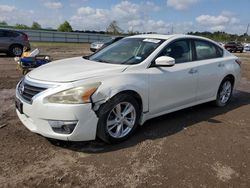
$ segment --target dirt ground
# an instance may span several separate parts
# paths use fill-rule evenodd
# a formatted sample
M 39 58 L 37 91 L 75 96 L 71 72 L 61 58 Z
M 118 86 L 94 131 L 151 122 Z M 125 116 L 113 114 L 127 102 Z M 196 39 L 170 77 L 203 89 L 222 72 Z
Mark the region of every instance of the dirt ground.
M 0 187 L 153 187 L 238 187 L 250 187 L 250 53 L 237 54 L 242 59 L 242 79 L 241 84 L 234 93 L 231 103 L 227 107 L 217 108 L 209 103 L 190 108 L 153 119 L 147 122 L 144 126 L 140 127 L 132 138 L 118 145 L 107 145 L 100 141 L 82 142 L 61 142 L 44 138 L 27 130 L 17 118 L 14 105 L 15 86 L 21 77 L 20 73 L 16 71 L 13 59 L 0 54 L 0 159 Z M 82 48 L 78 46 L 60 46 L 41 47 L 42 54 L 46 52 L 56 59 L 81 55 L 89 53 L 88 49 Z

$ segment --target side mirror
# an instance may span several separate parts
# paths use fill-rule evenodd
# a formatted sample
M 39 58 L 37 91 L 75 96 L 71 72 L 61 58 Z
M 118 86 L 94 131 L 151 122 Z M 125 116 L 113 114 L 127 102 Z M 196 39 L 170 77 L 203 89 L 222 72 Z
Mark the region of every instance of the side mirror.
M 162 56 L 158 57 L 155 61 L 155 65 L 158 66 L 173 66 L 175 63 L 175 59 L 171 57 L 167 56 Z

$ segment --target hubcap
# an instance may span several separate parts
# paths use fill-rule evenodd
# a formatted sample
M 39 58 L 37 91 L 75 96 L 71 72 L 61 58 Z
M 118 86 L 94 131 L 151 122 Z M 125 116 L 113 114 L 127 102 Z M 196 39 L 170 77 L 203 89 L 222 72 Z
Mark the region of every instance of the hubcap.
M 136 119 L 136 111 L 134 107 L 131 103 L 127 102 L 122 102 L 118 104 L 110 111 L 110 112 L 107 118 L 107 120 L 106 127 L 109 134 L 111 136 L 115 138 L 121 138 L 129 134 L 133 127 L 134 127 Z
M 17 56 L 21 55 L 22 53 L 22 49 L 18 47 L 14 47 L 13 50 L 13 54 Z
M 225 104 L 229 99 L 231 95 L 232 89 L 232 85 L 230 81 L 225 81 L 223 85 L 220 93 L 220 99 L 221 103 L 224 103 Z

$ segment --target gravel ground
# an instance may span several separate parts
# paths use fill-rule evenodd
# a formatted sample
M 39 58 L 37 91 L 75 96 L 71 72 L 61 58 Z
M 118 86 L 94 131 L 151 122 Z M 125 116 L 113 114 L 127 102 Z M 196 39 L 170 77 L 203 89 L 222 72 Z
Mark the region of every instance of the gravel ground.
M 241 84 L 234 93 L 231 103 L 226 108 L 216 108 L 209 103 L 190 108 L 156 118 L 146 122 L 144 126 L 140 127 L 132 138 L 120 144 L 114 145 L 107 145 L 100 141 L 84 142 L 62 142 L 54 140 L 49 140 L 27 130 L 18 119 L 15 112 L 14 103 L 15 86 L 21 77 L 20 73 L 16 71 L 13 59 L 0 54 L 0 140 L 0 187 L 110 187 L 227 187 L 250 187 L 250 57 L 250 53 L 238 54 L 242 60 L 242 80 Z M 77 56 L 89 53 L 87 49 L 71 46 L 58 46 L 46 47 L 42 46 L 41 51 L 50 55 L 56 59 Z

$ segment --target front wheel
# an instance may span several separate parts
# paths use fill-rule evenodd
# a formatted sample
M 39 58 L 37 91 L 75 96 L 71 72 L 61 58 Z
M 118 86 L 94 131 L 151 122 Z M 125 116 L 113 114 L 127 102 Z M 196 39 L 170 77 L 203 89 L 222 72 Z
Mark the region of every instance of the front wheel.
M 108 143 L 118 143 L 126 139 L 132 135 L 135 131 L 138 124 L 139 117 L 140 115 L 140 111 L 139 106 L 136 100 L 132 97 L 126 94 L 121 94 L 114 97 L 106 103 L 99 108 L 98 112 L 99 118 L 97 130 L 97 136 L 104 141 Z
M 231 79 L 227 78 L 225 78 L 220 85 L 219 89 L 218 90 L 217 97 L 215 102 L 216 106 L 222 107 L 223 106 L 227 105 L 231 98 L 233 90 L 233 84 Z

